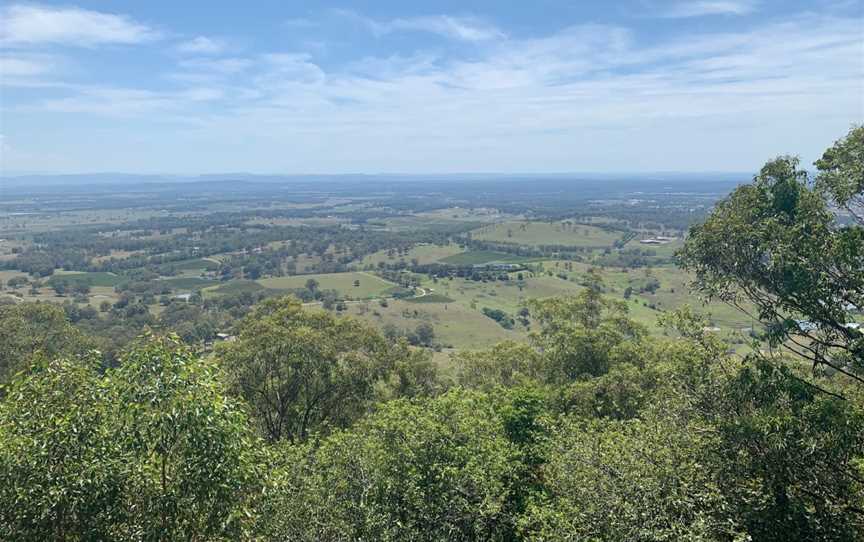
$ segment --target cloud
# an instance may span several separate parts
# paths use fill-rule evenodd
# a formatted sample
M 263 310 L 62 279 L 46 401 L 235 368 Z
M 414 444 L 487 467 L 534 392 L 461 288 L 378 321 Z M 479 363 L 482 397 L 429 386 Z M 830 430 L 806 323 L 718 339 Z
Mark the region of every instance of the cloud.
M 146 134 L 153 154 L 182 168 L 241 169 L 288 171 L 558 170 L 615 169 L 727 169 L 744 167 L 783 152 L 803 152 L 828 142 L 836 127 L 864 118 L 860 96 L 864 95 L 864 68 L 860 61 L 860 19 L 804 14 L 725 32 L 680 32 L 643 41 L 634 29 L 615 25 L 577 25 L 530 39 L 494 39 L 466 54 L 463 48 L 396 50 L 338 63 L 316 60 L 316 56 L 296 51 L 274 51 L 234 58 L 183 58 L 166 71 L 153 72 L 139 88 L 72 88 L 26 98 L 28 118 L 53 118 L 59 113 L 80 115 L 80 126 L 101 121 L 119 134 Z M 94 161 L 106 154 L 80 146 Z M 122 145 L 121 137 L 103 143 Z M 16 167 L 32 167 L 22 161 Z
M 48 73 L 54 68 L 55 64 L 53 60 L 48 57 L 41 55 L 0 55 L 0 75 L 4 79 L 18 77 L 28 77 L 42 75 Z
M 212 55 L 221 53 L 225 51 L 226 45 L 220 40 L 216 40 L 203 36 L 199 36 L 191 40 L 178 44 L 176 48 L 179 52 L 186 54 L 208 54 Z
M 395 19 L 385 24 L 381 27 L 385 33 L 400 31 L 423 31 L 443 36 L 452 39 L 471 42 L 492 40 L 506 37 L 504 33 L 495 27 L 473 18 L 464 18 L 442 15 L 434 16 Z
M 757 6 L 755 0 L 694 0 L 690 1 L 680 1 L 665 9 L 659 11 L 658 16 L 665 18 L 687 18 L 718 15 L 746 15 L 755 11 Z
M 178 64 L 180 67 L 197 72 L 207 72 L 226 75 L 238 74 L 244 71 L 252 65 L 252 61 L 245 58 L 240 58 L 229 57 L 225 58 L 201 58 L 181 60 Z
M 160 33 L 149 27 L 136 22 L 128 17 L 77 8 L 56 8 L 44 6 L 16 4 L 3 8 L 0 14 L 3 23 L 0 27 L 0 44 L 11 45 L 61 44 L 67 45 L 90 46 L 101 44 L 132 44 L 144 42 L 158 38 Z
M 453 40 L 469 42 L 478 42 L 506 38 L 506 34 L 493 25 L 475 17 L 460 17 L 445 15 L 398 18 L 385 21 L 381 21 L 366 17 L 349 10 L 337 9 L 332 11 L 338 15 L 358 22 L 369 29 L 376 37 L 398 32 L 424 32 L 438 35 Z

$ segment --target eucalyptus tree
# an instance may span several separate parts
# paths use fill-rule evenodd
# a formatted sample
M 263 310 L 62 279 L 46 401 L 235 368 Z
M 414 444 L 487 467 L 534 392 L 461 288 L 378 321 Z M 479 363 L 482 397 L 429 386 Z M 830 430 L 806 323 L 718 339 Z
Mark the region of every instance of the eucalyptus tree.
M 388 380 L 396 367 L 397 361 L 411 355 L 406 349 L 389 344 L 377 331 L 352 318 L 338 317 L 322 310 L 307 310 L 294 298 L 288 297 L 261 302 L 240 324 L 236 342 L 227 343 L 217 354 L 231 378 L 233 388 L 248 404 L 254 419 L 267 439 L 272 442 L 284 439 L 294 442 L 306 440 L 312 432 L 326 432 L 334 428 L 347 427 L 368 411 L 376 398 L 376 386 Z
M 242 407 L 227 392 L 220 370 L 212 362 L 201 359 L 175 338 L 142 339 L 121 357 L 119 368 L 101 372 L 98 357 L 61 358 L 37 363 L 31 371 L 19 373 L 12 381 L 8 394 L 0 403 L 0 540 L 91 540 L 150 541 L 185 540 L 238 540 L 251 535 L 252 506 L 262 487 L 265 448 L 252 431 Z
M 704 223 L 693 227 L 680 256 L 683 266 L 696 274 L 696 288 L 711 298 L 719 298 L 747 312 L 765 324 L 769 343 L 810 361 L 815 369 L 842 374 L 859 384 L 864 384 L 864 335 L 857 320 L 864 305 L 864 224 L 862 220 L 864 127 L 858 127 L 833 145 L 816 164 L 819 172 L 815 182 L 801 169 L 797 157 L 781 157 L 765 164 L 751 184 L 741 186 L 718 205 Z

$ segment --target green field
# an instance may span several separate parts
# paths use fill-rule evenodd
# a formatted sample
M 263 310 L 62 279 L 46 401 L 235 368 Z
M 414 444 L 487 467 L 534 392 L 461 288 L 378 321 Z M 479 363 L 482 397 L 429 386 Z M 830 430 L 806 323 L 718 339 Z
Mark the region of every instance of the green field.
M 10 270 L 0 270 L 0 279 L 5 287 L 5 285 L 9 279 L 16 277 L 24 277 L 29 279 L 29 274 L 20 271 Z
M 664 257 L 669 257 L 674 256 L 677 251 L 683 247 L 684 243 L 683 239 L 677 239 L 661 245 L 648 245 L 640 243 L 640 238 L 636 237 L 625 245 L 623 249 L 632 249 L 637 248 L 643 250 L 652 250 L 657 256 Z
M 454 265 L 480 265 L 492 263 L 517 263 L 527 261 L 529 259 L 519 256 L 501 252 L 489 251 L 468 251 L 443 258 L 439 262 Z
M 320 274 L 301 275 L 260 279 L 256 282 L 266 288 L 276 290 L 285 290 L 305 288 L 308 280 L 315 279 L 319 284 L 318 288 L 322 290 L 335 290 L 346 299 L 365 299 L 384 296 L 390 290 L 397 285 L 369 273 L 361 272 L 348 272 L 344 273 Z M 359 281 L 359 286 L 354 286 L 354 281 Z
M 214 286 L 210 286 L 203 289 L 202 293 L 205 297 L 209 297 L 223 295 L 236 295 L 244 293 L 258 293 L 267 289 L 257 282 L 246 280 L 236 280 L 227 282 Z
M 689 273 L 677 267 L 669 265 L 625 271 L 617 268 L 598 268 L 604 282 L 608 295 L 617 299 L 624 299 L 624 292 L 630 286 L 633 290 L 629 305 L 634 318 L 650 326 L 654 325 L 658 311 L 672 310 L 688 305 L 696 311 L 710 318 L 711 322 L 725 331 L 750 327 L 753 323 L 747 316 L 738 310 L 724 303 L 716 301 L 706 305 L 690 288 L 693 278 Z M 580 281 L 590 266 L 586 264 L 577 262 L 548 261 L 543 264 L 544 269 L 554 274 L 563 273 L 570 279 Z M 654 293 L 638 291 L 652 279 L 659 281 L 659 287 Z M 572 267 L 572 272 L 565 269 L 568 264 Z M 651 310 L 650 305 L 654 306 L 658 310 Z M 560 280 L 556 276 L 549 279 Z
M 476 311 L 457 303 L 448 304 L 442 303 L 416 304 L 406 300 L 395 300 L 389 302 L 387 307 L 380 307 L 375 302 L 352 304 L 348 306 L 348 313 L 371 323 L 380 329 L 389 323 L 401 329 L 412 329 L 422 322 L 429 322 L 434 328 L 437 342 L 442 345 L 459 349 L 475 349 L 486 348 L 504 340 L 524 340 L 526 336 L 525 332 L 520 330 L 505 330 L 498 323 Z
M 185 260 L 174 262 L 165 263 L 164 266 L 173 268 L 179 271 L 211 271 L 216 270 L 219 266 L 218 262 L 214 260 L 202 258 L 197 258 L 193 259 Z
M 479 317 L 486 318 L 478 312 L 484 307 L 498 309 L 513 314 L 529 299 L 537 299 L 555 296 L 562 296 L 573 295 L 582 289 L 578 283 L 560 279 L 556 277 L 538 276 L 534 277 L 529 275 L 522 281 L 494 281 L 484 282 L 455 278 L 451 280 L 444 280 L 434 284 L 427 282 L 424 286 L 434 288 L 436 294 L 455 300 L 455 302 L 468 307 L 474 306 Z
M 380 262 L 388 263 L 392 264 L 401 261 L 408 263 L 416 259 L 419 265 L 435 263 L 452 256 L 462 253 L 464 251 L 457 245 L 451 244 L 442 246 L 434 245 L 417 245 L 410 249 L 406 255 L 402 256 L 395 255 L 391 258 L 388 254 L 388 251 L 384 250 L 371 254 L 363 258 L 361 262 L 361 266 L 371 265 L 375 266 Z
M 487 225 L 472 231 L 472 238 L 476 240 L 533 246 L 548 245 L 558 245 L 574 247 L 596 247 L 600 248 L 612 246 L 614 242 L 622 237 L 623 233 L 614 231 L 609 231 L 594 226 L 563 222 L 553 222 L 508 221 L 501 223 Z
M 116 274 L 107 272 L 74 272 L 56 271 L 47 282 L 48 286 L 52 286 L 58 282 L 65 282 L 68 284 L 85 284 L 91 286 L 112 287 L 123 282 L 125 278 Z
M 194 277 L 182 277 L 178 278 L 169 278 L 162 281 L 170 285 L 173 289 L 186 290 L 195 290 L 214 285 L 215 281 Z
M 419 304 L 434 303 L 451 303 L 455 301 L 455 300 L 444 295 L 436 293 L 430 293 L 422 296 L 411 298 L 406 299 L 405 301 L 411 303 Z

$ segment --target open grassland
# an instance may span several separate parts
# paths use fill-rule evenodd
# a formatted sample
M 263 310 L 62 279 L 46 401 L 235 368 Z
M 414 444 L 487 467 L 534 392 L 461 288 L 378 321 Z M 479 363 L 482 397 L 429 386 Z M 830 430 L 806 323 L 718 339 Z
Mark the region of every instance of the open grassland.
M 709 318 L 712 324 L 724 330 L 732 330 L 752 327 L 753 323 L 749 317 L 737 309 L 719 301 L 714 301 L 706 304 L 690 289 L 693 278 L 689 273 L 675 266 L 657 266 L 657 267 L 626 270 L 618 268 L 597 268 L 603 280 L 608 293 L 612 298 L 623 299 L 626 289 L 631 287 L 631 298 L 629 305 L 634 315 L 642 315 L 641 307 L 652 307 L 664 311 L 672 310 L 688 305 L 695 311 Z M 554 274 L 563 274 L 571 280 L 582 281 L 590 266 L 577 262 L 548 261 L 543 264 L 543 269 Z M 655 281 L 660 284 L 655 291 L 640 291 Z M 642 322 L 652 325 L 658 311 L 651 310 L 653 319 Z M 568 264 L 573 271 L 567 269 Z
M 0 281 L 4 285 L 9 281 L 7 280 L 18 277 L 22 277 L 29 278 L 29 275 L 23 272 L 15 270 L 0 270 Z
M 109 254 L 104 256 L 100 256 L 93 258 L 92 262 L 96 264 L 102 263 L 108 261 L 112 259 L 118 260 L 122 260 L 134 256 L 139 255 L 145 253 L 141 251 L 112 250 Z
M 472 231 L 472 238 L 476 240 L 516 244 L 532 246 L 549 245 L 558 245 L 574 247 L 611 247 L 616 240 L 621 238 L 623 234 L 619 232 L 609 231 L 594 226 L 564 222 L 554 222 L 508 221 L 506 222 L 487 225 Z
M 11 260 L 18 256 L 12 251 L 16 249 L 22 249 L 25 245 L 23 242 L 15 240 L 2 238 L 2 232 L 0 232 L 0 261 Z
M 503 219 L 507 217 L 492 209 L 477 209 L 445 208 L 402 216 L 388 217 L 380 221 L 383 226 L 392 231 L 406 231 L 420 229 L 433 229 L 437 227 L 450 227 L 456 224 L 479 225 Z
M 177 278 L 167 278 L 162 280 L 162 282 L 166 283 L 173 289 L 189 291 L 196 290 L 215 285 L 215 281 L 194 277 L 179 277 Z
M 260 279 L 256 281 L 263 287 L 274 290 L 284 290 L 304 288 L 309 280 L 314 278 L 318 283 L 318 288 L 322 290 L 335 290 L 346 299 L 365 299 L 384 296 L 397 285 L 369 273 L 361 272 L 348 272 L 344 273 L 301 275 Z M 355 281 L 359 281 L 359 285 L 355 287 Z
M 438 245 L 416 245 L 405 254 L 401 256 L 395 254 L 391 257 L 386 249 L 366 256 L 360 263 L 361 266 L 371 265 L 376 266 L 381 262 L 392 264 L 401 261 L 409 263 L 415 260 L 421 265 L 432 264 L 464 252 L 458 245 L 454 244 L 440 246 Z
M 405 301 L 416 304 L 441 303 L 451 303 L 456 301 L 444 295 L 432 292 L 422 295 L 416 297 L 408 298 Z
M 61 304 L 72 301 L 73 297 L 69 295 L 61 296 L 56 294 L 53 289 L 46 287 L 39 288 L 35 294 L 31 293 L 29 286 L 13 290 L 7 290 L 0 292 L 0 297 L 29 302 L 47 302 Z M 114 291 L 113 287 L 97 286 L 91 288 L 90 292 L 87 296 L 87 300 L 86 304 L 79 304 L 79 307 L 87 305 L 97 310 L 101 303 L 106 301 L 112 304 L 119 300 L 119 295 Z
M 79 284 L 83 284 L 91 286 L 112 287 L 117 285 L 124 281 L 124 277 L 108 272 L 83 272 L 61 271 L 56 271 L 47 282 L 49 286 L 60 282 L 64 282 L 71 285 Z
M 435 293 L 455 300 L 459 304 L 476 309 L 479 317 L 487 318 L 478 312 L 484 307 L 503 310 L 513 315 L 526 300 L 532 299 L 575 294 L 581 288 L 578 284 L 553 277 L 531 277 L 526 274 L 525 280 L 495 281 L 484 282 L 455 278 L 451 280 L 441 280 L 437 284 L 427 283 L 423 286 L 433 288 Z
M 219 266 L 219 261 L 211 258 L 197 258 L 193 259 L 185 260 L 174 262 L 170 262 L 163 265 L 173 268 L 179 272 L 196 272 L 211 271 L 216 270 Z
M 417 304 L 402 300 L 391 300 L 386 308 L 373 301 L 361 304 L 349 304 L 347 313 L 369 322 L 380 329 L 390 323 L 398 328 L 412 330 L 422 322 L 429 322 L 434 328 L 437 342 L 445 346 L 460 349 L 474 349 L 485 348 L 507 339 L 524 340 L 526 336 L 525 331 L 504 329 L 498 323 L 476 311 L 457 303 Z
M 202 295 L 207 298 L 217 297 L 223 295 L 237 295 L 245 293 L 258 293 L 267 289 L 257 282 L 249 280 L 234 280 L 227 282 L 221 283 L 217 285 L 206 287 L 202 289 Z
M 448 264 L 461 266 L 466 265 L 482 265 L 492 263 L 517 263 L 529 261 L 528 259 L 520 256 L 500 252 L 490 251 L 469 251 L 452 255 L 441 259 L 440 262 Z
M 75 226 L 90 226 L 104 224 L 121 224 L 158 217 L 167 217 L 176 214 L 162 209 L 131 208 L 127 209 L 107 209 L 72 211 L 53 211 L 46 209 L 40 209 L 40 212 L 6 215 L 0 226 L 0 237 L 3 231 L 16 231 L 30 233 L 54 230 Z
M 648 244 L 644 244 L 640 242 L 640 238 L 637 237 L 627 243 L 624 247 L 625 250 L 635 248 L 654 251 L 655 254 L 660 257 L 673 257 L 677 251 L 683 247 L 684 243 L 683 239 L 679 238 L 666 243 L 658 245 Z

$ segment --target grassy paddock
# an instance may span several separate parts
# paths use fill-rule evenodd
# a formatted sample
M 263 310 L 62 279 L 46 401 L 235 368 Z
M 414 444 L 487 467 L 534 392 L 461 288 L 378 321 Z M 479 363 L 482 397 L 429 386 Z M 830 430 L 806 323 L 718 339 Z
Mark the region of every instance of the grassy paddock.
M 594 226 L 561 222 L 553 222 L 510 221 L 484 226 L 471 232 L 474 240 L 517 244 L 530 246 L 551 245 L 558 245 L 576 247 L 609 247 L 624 234 L 619 232 L 609 231 Z
M 310 279 L 316 280 L 321 290 L 335 290 L 346 299 L 365 299 L 383 296 L 387 291 L 396 285 L 372 274 L 361 272 L 347 272 L 344 273 L 299 275 L 286 277 L 277 277 L 261 279 L 257 281 L 263 287 L 275 290 L 285 290 L 303 288 Z M 354 286 L 355 281 L 359 281 L 359 286 Z
M 399 256 L 389 257 L 386 250 L 383 250 L 369 255 L 363 258 L 361 265 L 376 265 L 380 262 L 392 264 L 400 261 L 409 262 L 416 259 L 418 263 L 422 265 L 435 263 L 452 256 L 462 253 L 463 251 L 458 245 L 452 244 L 443 246 L 433 245 L 419 245 L 415 246 L 404 256 Z
M 70 285 L 79 284 L 85 284 L 91 286 L 108 287 L 112 287 L 117 285 L 124 281 L 124 277 L 108 272 L 70 272 L 56 271 L 47 282 L 50 287 L 59 282 L 65 282 Z
M 492 263 L 518 263 L 528 261 L 528 259 L 520 256 L 500 252 L 490 251 L 468 251 L 443 258 L 439 262 L 454 265 L 482 265 Z

